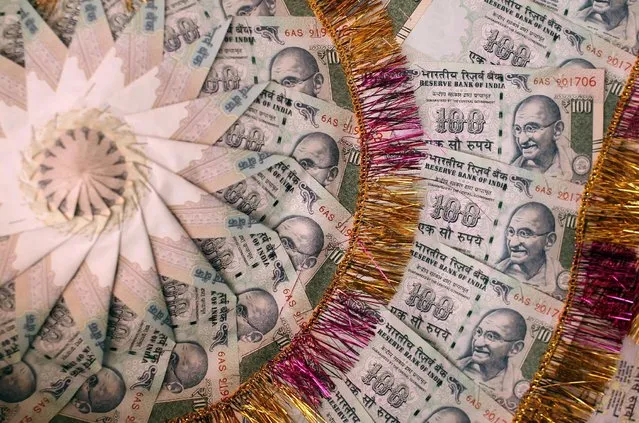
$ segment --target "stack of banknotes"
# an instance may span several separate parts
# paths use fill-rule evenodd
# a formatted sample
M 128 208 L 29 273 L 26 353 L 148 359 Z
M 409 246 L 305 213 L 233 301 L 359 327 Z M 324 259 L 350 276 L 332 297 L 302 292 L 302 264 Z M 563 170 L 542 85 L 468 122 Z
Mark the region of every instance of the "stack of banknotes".
M 29 0 L 0 1 L 0 119 L 1 163 L 0 238 L 0 421 L 21 422 L 158 422 L 201 409 L 227 396 L 292 340 L 321 298 L 345 252 L 352 232 L 360 159 L 358 132 L 344 75 L 332 40 L 304 0 L 134 0 L 129 8 L 122 0 L 59 0 L 50 8 Z M 582 193 L 638 49 L 639 10 L 624 0 L 384 0 L 410 62 L 406 72 L 414 86 L 427 149 L 421 172 L 425 187 L 424 205 L 404 279 L 388 307 L 372 310 L 380 320 L 375 336 L 352 371 L 338 381 L 319 411 L 328 422 L 506 423 L 510 421 L 544 355 L 568 291 L 578 208 Z M 636 346 L 628 342 L 625 366 L 592 422 L 632 421 L 637 397 Z M 30 145 L 13 147 L 17 117 L 29 109 Z M 93 179 L 72 186 L 70 164 L 81 157 Z M 67 222 L 41 216 L 53 207 Z M 48 113 L 48 103 L 72 112 Z M 29 192 L 29 201 L 10 200 Z

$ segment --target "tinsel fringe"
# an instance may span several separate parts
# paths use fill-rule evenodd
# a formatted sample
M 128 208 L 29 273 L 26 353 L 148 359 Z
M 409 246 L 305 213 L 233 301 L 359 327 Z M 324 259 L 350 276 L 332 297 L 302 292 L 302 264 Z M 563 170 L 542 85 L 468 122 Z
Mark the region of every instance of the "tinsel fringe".
M 566 305 L 556 330 L 528 392 L 520 404 L 514 422 L 585 422 L 590 418 L 608 383 L 615 373 L 623 340 L 629 332 L 637 339 L 639 324 L 632 319 L 637 315 L 635 303 L 639 294 L 636 281 L 639 268 L 637 249 L 639 242 L 639 146 L 635 140 L 625 138 L 639 136 L 639 90 L 635 83 L 639 70 L 639 62 L 634 67 L 631 77 L 627 83 L 607 134 L 601 154 L 585 189 L 577 224 L 577 249 L 571 272 L 571 285 Z
M 299 413 L 309 422 L 323 421 L 316 410 L 322 399 L 329 396 L 334 385 L 331 379 L 347 372 L 357 360 L 359 352 L 373 336 L 378 317 L 374 308 L 388 302 L 394 294 L 410 255 L 414 232 L 422 204 L 418 186 L 423 144 L 421 140 L 422 134 L 413 93 L 405 72 L 406 61 L 395 41 L 391 21 L 379 0 L 363 2 L 359 0 L 311 0 L 310 4 L 316 15 L 332 36 L 345 72 L 358 123 L 362 158 L 357 206 L 352 237 L 345 257 L 339 266 L 330 287 L 309 321 L 289 345 L 257 373 L 249 378 L 235 393 L 210 407 L 180 418 L 175 422 L 239 422 L 243 416 L 250 422 L 293 422 Z

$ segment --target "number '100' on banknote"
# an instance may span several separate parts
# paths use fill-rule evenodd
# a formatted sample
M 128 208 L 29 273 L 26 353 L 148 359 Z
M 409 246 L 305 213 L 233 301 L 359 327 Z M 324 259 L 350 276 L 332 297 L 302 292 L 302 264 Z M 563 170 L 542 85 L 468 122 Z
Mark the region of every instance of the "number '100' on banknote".
M 381 312 L 382 322 L 378 326 L 375 336 L 352 371 L 348 373 L 348 378 L 359 391 L 358 395 L 368 413 L 376 422 L 409 423 L 461 422 L 468 423 L 506 423 L 511 421 L 510 414 L 433 347 L 399 320 L 387 310 Z
M 585 183 L 592 167 L 593 152 L 600 149 L 603 135 L 604 71 L 596 69 L 577 69 L 549 68 L 536 70 L 499 66 L 445 63 L 432 63 L 415 59 L 409 71 L 414 83 L 427 143 L 470 153 L 575 182 Z
M 463 372 L 477 383 L 506 409 L 513 412 L 526 391 L 544 353 L 564 304 L 530 285 L 520 282 L 460 252 L 442 245 L 433 245 L 426 236 L 418 234 L 411 252 L 412 256 L 397 294 L 390 303 L 390 311 L 415 331 L 460 368 Z

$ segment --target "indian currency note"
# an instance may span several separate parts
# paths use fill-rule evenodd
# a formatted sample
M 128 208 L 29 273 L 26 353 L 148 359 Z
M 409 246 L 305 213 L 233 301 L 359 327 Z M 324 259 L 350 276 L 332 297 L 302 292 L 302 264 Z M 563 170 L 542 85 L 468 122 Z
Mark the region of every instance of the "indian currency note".
M 365 409 L 374 421 L 381 422 L 433 423 L 438 422 L 487 422 L 504 423 L 512 421 L 511 415 L 474 382 L 434 348 L 387 310 L 382 310 L 381 321 L 377 328 L 375 336 L 361 355 L 360 359 L 347 376 L 359 391 Z
M 345 189 L 341 197 L 342 185 L 356 186 L 359 175 L 360 151 L 358 141 L 356 119 L 352 112 L 325 101 L 283 86 L 272 81 L 232 126 L 216 143 L 221 146 L 282 155 L 293 157 L 313 178 L 321 184 L 334 196 L 339 196 L 340 201 L 353 213 L 355 197 L 350 189 Z
M 116 269 L 120 232 L 117 227 L 113 230 L 103 232 L 58 300 L 21 361 L 6 367 L 0 382 L 1 391 L 0 404 L 8 416 L 8 421 L 48 421 L 69 402 L 85 380 L 99 371 L 103 363 L 109 304 Z
M 63 0 L 52 3 L 41 4 L 34 0 L 29 0 L 47 24 L 66 46 L 69 46 L 75 32 L 75 28 L 79 19 L 81 0 Z
M 413 62 L 409 70 L 420 109 L 419 113 L 425 134 L 425 142 L 434 146 L 448 148 L 480 156 L 579 183 L 585 183 L 592 167 L 593 153 L 601 148 L 603 136 L 604 70 L 550 68 L 539 70 L 483 65 L 442 63 L 430 63 L 420 60 Z
M 623 342 L 620 359 L 615 376 L 609 383 L 605 393 L 599 403 L 596 411 L 588 421 L 592 423 L 629 423 L 637 421 L 639 414 L 637 407 L 639 400 L 639 346 L 630 337 L 626 337 Z
M 361 393 L 352 381 L 347 378 L 342 379 L 334 378 L 333 382 L 335 386 L 331 393 L 330 397 L 323 400 L 320 406 L 319 411 L 320 415 L 329 423 L 371 423 L 375 420 L 366 412 L 361 402 Z
M 440 244 L 433 244 L 429 237 L 417 234 L 411 253 L 411 258 L 398 292 L 389 305 L 391 312 L 453 362 L 506 409 L 513 412 L 527 390 L 547 346 L 562 309 L 563 303 L 529 285 L 520 282 L 458 251 Z
M 403 44 L 409 49 L 423 53 L 429 60 L 514 66 L 519 67 L 545 67 L 550 66 L 588 68 L 600 68 L 606 70 L 606 80 L 604 114 L 604 124 L 608 126 L 621 92 L 635 60 L 631 54 L 601 38 L 590 30 L 579 26 L 565 18 L 527 0 L 512 1 L 508 0 L 424 0 L 425 11 Z M 424 42 L 424 40 L 435 40 L 443 42 Z
M 569 283 L 569 270 L 573 257 L 576 216 L 582 195 L 583 186 L 529 171 L 516 167 L 450 150 L 436 152 L 432 151 L 426 155 L 421 175 L 426 179 L 427 191 L 418 229 L 422 233 L 488 264 L 506 274 L 561 299 L 565 297 Z
M 197 184 L 210 192 L 217 190 L 225 181 L 230 184 L 266 169 L 281 159 L 269 153 L 278 150 L 291 155 L 349 211 L 354 212 L 356 199 L 361 155 L 357 139 L 357 130 L 353 129 L 351 112 L 307 95 L 299 95 L 292 89 L 268 90 L 265 83 L 251 87 L 138 113 L 124 118 L 137 134 L 146 135 L 141 141 L 146 147 L 145 152 L 153 161 L 174 172 L 197 179 Z M 233 145 L 247 150 L 234 150 Z M 212 148 L 201 144 L 216 144 Z M 235 125 L 241 118 L 242 125 Z M 338 157 L 337 166 L 333 165 Z
M 0 55 L 5 57 L 21 66 L 24 66 L 24 43 L 22 34 L 22 30 L 18 14 L 19 4 L 18 0 L 9 0 L 0 4 Z
M 581 26 L 585 26 L 604 38 L 636 56 L 639 51 L 639 6 L 634 1 L 622 0 L 533 0 L 534 2 L 547 7 L 557 13 L 566 16 L 572 21 Z
M 206 21 L 206 32 L 197 38 L 192 43 L 165 55 L 160 64 L 124 88 L 110 96 L 106 102 L 111 112 L 121 115 L 132 114 L 151 109 L 192 99 L 196 97 L 205 79 L 224 38 L 225 31 L 231 21 L 227 20 L 214 25 L 212 21 Z M 138 100 L 131 102 L 132 97 Z
M 333 101 L 343 107 L 348 107 L 350 100 L 345 85 L 345 77 L 340 67 L 336 51 L 329 34 L 314 17 L 284 17 L 241 16 L 234 17 L 224 42 L 202 89 L 201 96 L 214 94 L 221 91 L 233 90 L 261 82 L 272 80 L 294 89 L 312 96 Z
M 183 194 L 193 193 L 192 197 L 200 200 L 168 205 L 170 209 L 213 267 L 222 277 L 237 296 L 237 316 L 241 379 L 245 380 L 292 340 L 313 309 L 302 283 L 298 283 L 297 272 L 278 234 L 220 200 L 183 181 L 174 180 L 172 186 Z
M 145 224 L 148 232 L 164 298 L 166 302 L 176 341 L 162 386 L 149 420 L 154 421 L 170 419 L 202 408 L 230 394 L 239 386 L 239 366 L 236 321 L 236 297 L 220 276 L 209 263 L 172 214 L 155 190 L 140 196 Z
M 111 421 L 119 419 L 132 422 L 147 421 L 163 382 L 175 343 L 168 312 L 161 288 L 142 214 L 139 209 L 130 219 L 123 232 L 109 313 L 105 347 L 106 352 L 102 369 L 83 383 L 72 401 L 59 413 L 66 418 L 57 421 Z M 109 395 L 103 393 L 108 389 Z

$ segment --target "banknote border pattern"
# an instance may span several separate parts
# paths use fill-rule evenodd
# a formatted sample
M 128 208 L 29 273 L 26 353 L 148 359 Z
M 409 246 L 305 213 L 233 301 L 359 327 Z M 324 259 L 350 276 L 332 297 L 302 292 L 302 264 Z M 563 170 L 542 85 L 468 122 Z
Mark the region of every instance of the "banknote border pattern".
M 423 136 L 414 95 L 406 71 L 406 60 L 396 42 L 390 18 L 380 0 L 309 0 L 309 4 L 334 41 L 346 76 L 360 134 L 361 164 L 353 231 L 345 257 L 341 262 L 325 295 L 304 327 L 276 357 L 245 382 L 232 395 L 209 407 L 176 419 L 175 422 L 237 422 L 240 415 L 252 422 L 268 421 L 295 422 L 291 409 L 295 408 L 310 422 L 323 421 L 316 411 L 321 400 L 329 395 L 332 387 L 331 377 L 347 372 L 358 359 L 358 353 L 374 335 L 378 317 L 372 308 L 389 302 L 399 284 L 409 257 L 422 203 L 419 187 L 419 171 L 425 148 L 421 140 Z
M 516 423 L 585 422 L 589 420 L 616 370 L 624 337 L 628 334 L 639 343 L 639 319 L 638 312 L 639 288 L 636 278 L 639 267 L 637 248 L 639 244 L 639 217 L 633 207 L 639 194 L 636 184 L 639 174 L 639 60 L 637 59 L 625 86 L 605 137 L 601 153 L 585 188 L 578 216 L 576 236 L 576 251 L 571 270 L 570 287 L 565 306 L 547 350 L 533 379 L 529 390 L 520 403 L 514 418 Z

